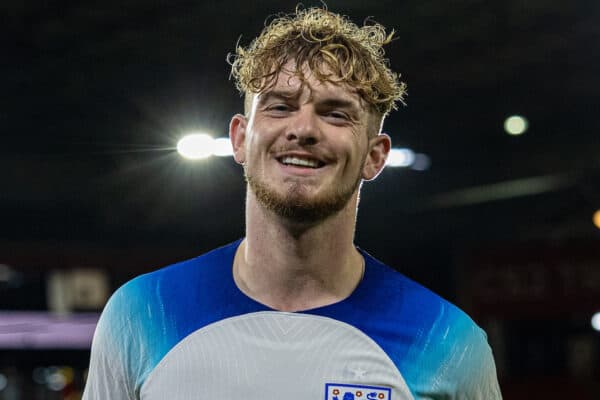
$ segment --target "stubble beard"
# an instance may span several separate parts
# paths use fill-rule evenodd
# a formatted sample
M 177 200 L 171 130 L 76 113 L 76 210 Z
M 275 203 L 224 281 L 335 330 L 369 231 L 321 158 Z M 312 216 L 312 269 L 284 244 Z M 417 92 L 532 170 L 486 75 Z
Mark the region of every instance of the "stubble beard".
M 304 184 L 300 182 L 295 182 L 282 194 L 275 190 L 262 180 L 251 175 L 244 169 L 245 178 L 250 188 L 258 201 L 263 207 L 279 216 L 287 219 L 293 222 L 306 223 L 312 223 L 327 219 L 342 210 L 348 203 L 356 190 L 360 187 L 363 178 L 360 175 L 349 184 L 336 188 L 323 195 L 315 197 L 309 197 L 307 192 L 308 190 Z

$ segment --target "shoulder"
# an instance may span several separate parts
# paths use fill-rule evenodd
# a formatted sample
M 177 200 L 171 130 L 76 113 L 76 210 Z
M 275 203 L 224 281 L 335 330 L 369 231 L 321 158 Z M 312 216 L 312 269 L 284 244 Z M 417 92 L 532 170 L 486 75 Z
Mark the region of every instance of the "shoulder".
M 104 313 L 108 312 L 118 314 L 128 309 L 132 311 L 137 307 L 147 307 L 156 298 L 167 298 L 171 295 L 175 298 L 187 291 L 191 292 L 197 290 L 199 282 L 205 285 L 209 283 L 210 279 L 219 279 L 230 273 L 229 268 L 240 240 L 212 250 L 197 257 L 179 262 L 142 275 L 137 276 L 120 287 L 114 292 L 106 306 Z
M 370 285 L 379 289 L 378 302 L 385 305 L 388 321 L 403 340 L 405 346 L 398 350 L 402 355 L 397 362 L 409 381 L 425 393 L 435 387 L 438 392 L 451 394 L 450 398 L 495 399 L 500 398 L 494 361 L 485 333 L 468 314 L 454 304 L 397 271 L 365 253 L 368 266 L 373 279 Z
M 219 287 L 229 276 L 233 257 L 240 240 L 212 250 L 197 257 L 176 263 L 136 277 L 120 287 L 113 293 L 102 312 L 101 323 L 110 325 L 112 329 L 138 324 L 145 325 L 162 322 L 158 317 L 164 317 L 169 310 L 179 308 L 181 304 L 200 301 L 202 296 L 206 297 L 217 291 Z
M 236 241 L 209 251 L 199 256 L 187 260 L 181 261 L 139 276 L 126 283 L 118 290 L 131 290 L 135 288 L 161 283 L 167 280 L 175 280 L 184 282 L 188 279 L 196 279 L 217 272 L 230 263 L 241 240 Z
M 460 338 L 472 337 L 486 341 L 486 336 L 482 329 L 459 307 L 389 266 L 371 256 L 364 251 L 369 276 L 365 276 L 366 283 L 372 293 L 377 293 L 377 301 L 381 304 L 386 304 L 386 308 L 395 321 L 405 325 L 412 325 L 421 332 L 426 332 L 430 335 L 439 335 L 446 336 L 454 334 L 456 341 Z
M 393 268 L 361 250 L 366 262 L 365 284 L 372 295 L 395 315 L 404 315 L 414 323 L 431 324 L 440 323 L 441 320 L 456 320 L 461 323 L 476 325 L 466 313 L 451 302 Z
M 104 308 L 94 334 L 90 370 L 100 377 L 109 373 L 120 378 L 129 393 L 136 393 L 152 369 L 170 349 L 191 331 L 207 323 L 214 316 L 208 315 L 209 305 L 204 305 L 206 299 L 218 294 L 219 286 L 213 282 L 220 281 L 230 272 L 228 267 L 239 242 L 238 241 L 196 257 L 137 277 L 129 281 L 115 291 Z

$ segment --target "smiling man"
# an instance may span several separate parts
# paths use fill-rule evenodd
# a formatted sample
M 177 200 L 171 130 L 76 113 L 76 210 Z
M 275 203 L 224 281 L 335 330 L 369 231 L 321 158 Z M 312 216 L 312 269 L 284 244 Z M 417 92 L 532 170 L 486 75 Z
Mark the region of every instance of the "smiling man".
M 273 20 L 247 48 L 239 48 L 231 66 L 238 87 L 245 96 L 245 113 L 233 116 L 229 130 L 236 160 L 243 168 L 247 180 L 246 237 L 199 257 L 136 278 L 119 289 L 110 300 L 97 327 L 84 399 L 250 399 L 379 399 L 467 399 L 492 400 L 501 399 L 492 354 L 483 331 L 461 310 L 354 246 L 354 233 L 361 182 L 374 179 L 383 169 L 391 144 L 388 136 L 380 132 L 384 117 L 404 95 L 404 86 L 387 66 L 382 47 L 393 39 L 379 24 L 358 27 L 346 18 L 315 7 Z
M 322 220 L 338 212 L 348 205 L 350 200 L 357 190 L 363 177 L 363 165 L 368 155 L 369 139 L 366 134 L 370 115 L 356 91 L 346 85 L 317 80 L 306 66 L 302 74 L 303 80 L 294 74 L 297 68 L 292 61 L 283 66 L 273 87 L 252 97 L 249 122 L 244 116 L 238 115 L 233 118 L 230 130 L 235 150 L 236 160 L 244 165 L 251 197 L 276 214 L 301 222 L 310 222 Z M 384 161 L 389 148 L 389 138 L 385 135 L 380 135 L 373 144 L 380 164 Z M 246 131 L 256 136 L 246 147 Z M 374 177 L 375 170 L 371 169 L 369 179 Z M 383 164 L 375 168 L 379 171 Z

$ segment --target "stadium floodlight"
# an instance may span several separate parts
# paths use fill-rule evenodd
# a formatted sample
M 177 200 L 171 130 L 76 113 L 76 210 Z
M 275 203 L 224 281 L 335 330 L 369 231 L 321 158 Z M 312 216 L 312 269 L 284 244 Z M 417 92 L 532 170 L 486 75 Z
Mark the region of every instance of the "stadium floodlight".
M 528 128 L 528 124 L 527 120 L 523 117 L 518 115 L 514 115 L 506 119 L 504 123 L 504 128 L 506 132 L 510 135 L 520 135 L 524 133 Z
M 411 149 L 405 148 L 392 148 L 389 153 L 388 158 L 385 165 L 392 167 L 408 167 L 412 165 L 415 159 L 415 153 Z
M 182 157 L 189 159 L 194 160 L 207 158 L 213 154 L 214 140 L 210 135 L 203 133 L 192 133 L 181 138 L 177 144 L 177 150 Z
M 214 140 L 213 149 L 212 154 L 216 156 L 224 157 L 233 155 L 233 150 L 230 139 L 226 137 L 219 137 Z
M 598 312 L 594 314 L 591 319 L 591 324 L 593 329 L 600 332 L 600 312 Z
M 425 154 L 421 153 L 416 153 L 414 157 L 414 160 L 410 167 L 414 170 L 420 171 L 424 171 L 429 169 L 431 165 L 431 160 L 429 156 Z

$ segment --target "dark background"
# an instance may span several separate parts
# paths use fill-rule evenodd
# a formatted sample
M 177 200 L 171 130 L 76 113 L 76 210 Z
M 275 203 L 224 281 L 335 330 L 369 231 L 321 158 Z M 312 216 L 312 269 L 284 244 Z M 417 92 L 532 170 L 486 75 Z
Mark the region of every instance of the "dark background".
M 592 215 L 600 206 L 600 104 L 600 2 L 543 0 L 377 1 L 328 1 L 328 7 L 361 23 L 368 16 L 397 32 L 397 39 L 386 50 L 392 66 L 408 85 L 407 106 L 389 115 L 384 128 L 397 147 L 407 147 L 431 157 L 430 169 L 387 168 L 376 181 L 363 185 L 356 241 L 362 248 L 465 308 L 486 329 L 495 352 L 505 398 L 592 398 L 598 378 L 599 338 L 589 324 L 592 312 L 600 310 L 600 232 L 592 223 Z M 226 53 L 233 51 L 238 40 L 245 45 L 260 32 L 267 16 L 293 10 L 296 3 L 285 1 L 120 1 L 4 1 L 0 6 L 1 26 L 0 85 L 0 263 L 8 266 L 14 279 L 0 279 L 0 310 L 48 310 L 47 282 L 51 272 L 89 266 L 107 274 L 111 291 L 135 275 L 200 253 L 243 236 L 244 184 L 240 167 L 230 158 L 214 158 L 190 163 L 175 152 L 176 141 L 188 131 L 203 130 L 215 136 L 226 136 L 230 116 L 242 110 L 242 100 L 230 81 Z M 0 350 L 0 366 L 26 383 L 33 365 L 73 365 L 78 372 L 86 367 L 87 351 Z M 528 118 L 529 128 L 523 136 L 508 136 L 503 129 L 504 119 L 517 113 Z

